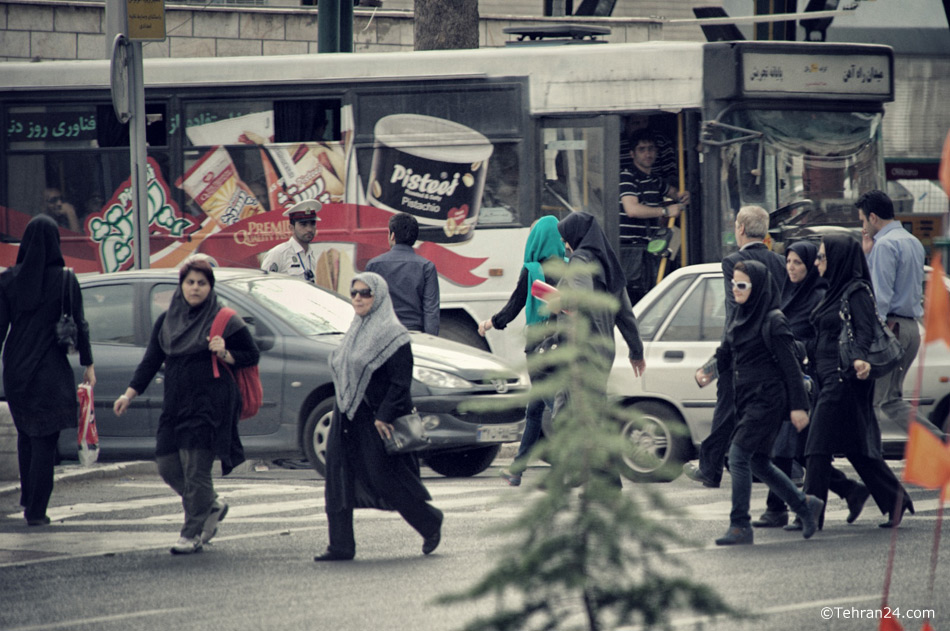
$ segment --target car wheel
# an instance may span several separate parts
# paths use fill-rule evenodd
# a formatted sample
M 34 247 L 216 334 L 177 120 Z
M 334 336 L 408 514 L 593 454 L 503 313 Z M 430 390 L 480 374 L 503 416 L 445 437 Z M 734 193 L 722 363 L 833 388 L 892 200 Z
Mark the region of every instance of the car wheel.
M 325 477 L 326 471 L 326 449 L 331 423 L 334 402 L 334 398 L 330 397 L 321 402 L 311 410 L 304 427 L 302 441 L 305 454 L 311 465 L 319 475 Z
M 440 321 L 439 330 L 439 337 L 447 339 L 490 352 L 490 349 L 485 339 L 479 335 L 477 329 L 470 324 L 461 319 L 451 318 L 445 318 Z
M 474 448 L 462 451 L 455 451 L 436 453 L 423 456 L 427 465 L 436 472 L 447 477 L 470 477 L 485 471 L 491 464 L 500 450 L 501 445 L 494 445 L 484 447 Z
M 665 404 L 653 401 L 636 402 L 631 408 L 639 414 L 639 421 L 631 419 L 624 423 L 621 432 L 622 437 L 628 441 L 632 448 L 623 458 L 621 470 L 625 477 L 633 481 L 671 481 L 680 475 L 689 447 L 689 433 L 685 424 L 674 409 Z

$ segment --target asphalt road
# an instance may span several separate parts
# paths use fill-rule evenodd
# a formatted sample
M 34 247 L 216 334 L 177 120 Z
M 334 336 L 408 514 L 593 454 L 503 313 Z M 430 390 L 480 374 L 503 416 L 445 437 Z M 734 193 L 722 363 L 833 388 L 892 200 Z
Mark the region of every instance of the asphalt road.
M 200 554 L 183 557 L 168 554 L 180 526 L 180 503 L 148 464 L 117 471 L 105 477 L 80 476 L 58 483 L 50 508 L 51 527 L 26 528 L 14 492 L 0 490 L 0 629 L 11 631 L 67 629 L 125 630 L 140 629 L 244 629 L 411 630 L 458 629 L 478 614 L 492 611 L 493 601 L 444 606 L 431 603 L 435 596 L 467 587 L 505 553 L 506 539 L 490 530 L 514 517 L 540 491 L 509 487 L 496 476 L 503 459 L 479 477 L 449 480 L 424 469 L 425 481 L 437 504 L 446 514 L 441 547 L 429 557 L 421 555 L 421 538 L 396 515 L 377 511 L 356 511 L 357 559 L 351 563 L 315 564 L 311 558 L 327 545 L 322 482 L 311 470 L 249 469 L 215 481 L 218 491 L 232 506 L 217 538 Z M 711 542 L 727 528 L 730 489 L 707 489 L 683 478 L 658 487 L 681 515 L 654 514 L 695 543 L 669 550 L 691 576 L 715 586 L 730 603 L 760 615 L 749 622 L 698 620 L 687 612 L 673 612 L 673 628 L 803 630 L 817 629 L 878 630 L 879 621 L 867 618 L 879 607 L 893 532 L 877 528 L 880 518 L 871 501 L 857 523 L 847 526 L 845 502 L 832 499 L 824 530 L 808 541 L 782 530 L 757 530 L 755 546 L 722 549 Z M 908 517 L 897 533 L 895 562 L 889 605 L 905 629 L 920 629 L 919 610 L 933 609 L 936 629 L 950 627 L 949 564 L 939 564 L 934 598 L 929 598 L 929 571 L 938 504 L 936 492 L 911 489 L 918 515 Z M 765 489 L 755 484 L 753 508 L 763 508 Z M 625 482 L 626 492 L 635 493 L 632 483 Z

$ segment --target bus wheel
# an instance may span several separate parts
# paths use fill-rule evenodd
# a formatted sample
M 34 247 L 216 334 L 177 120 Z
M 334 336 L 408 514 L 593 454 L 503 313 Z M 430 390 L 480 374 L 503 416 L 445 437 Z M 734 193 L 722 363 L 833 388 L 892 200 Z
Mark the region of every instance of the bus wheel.
M 423 456 L 427 465 L 437 473 L 447 477 L 470 477 L 485 471 L 491 464 L 500 450 L 500 445 L 487 446 L 469 449 L 462 451 L 438 452 Z
M 307 418 L 304 428 L 302 441 L 305 454 L 314 470 L 324 478 L 326 474 L 326 449 L 331 423 L 334 401 L 333 396 L 325 399 L 312 409 Z
M 440 326 L 439 337 L 451 340 L 489 352 L 490 349 L 485 339 L 479 335 L 476 327 L 469 321 L 462 318 L 447 317 L 441 319 Z
M 640 401 L 631 406 L 640 418 L 627 420 L 622 427 L 621 434 L 631 447 L 625 454 L 622 461 L 621 471 L 625 477 L 633 481 L 671 481 L 680 475 L 688 451 L 690 439 L 688 429 L 675 410 L 665 404 L 653 401 Z

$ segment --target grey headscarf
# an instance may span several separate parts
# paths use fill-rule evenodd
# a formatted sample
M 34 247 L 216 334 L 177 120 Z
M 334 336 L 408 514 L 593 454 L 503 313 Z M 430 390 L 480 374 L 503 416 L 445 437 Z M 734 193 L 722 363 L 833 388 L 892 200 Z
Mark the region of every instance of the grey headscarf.
M 335 386 L 337 403 L 341 412 L 352 419 L 364 397 L 369 382 L 375 370 L 381 366 L 402 346 L 410 342 L 409 332 L 399 321 L 395 314 L 386 281 L 380 275 L 370 272 L 365 272 L 352 277 L 351 289 L 355 281 L 362 281 L 371 289 L 374 299 L 371 309 L 365 316 L 356 316 L 342 340 L 340 346 L 331 353 L 329 364 Z

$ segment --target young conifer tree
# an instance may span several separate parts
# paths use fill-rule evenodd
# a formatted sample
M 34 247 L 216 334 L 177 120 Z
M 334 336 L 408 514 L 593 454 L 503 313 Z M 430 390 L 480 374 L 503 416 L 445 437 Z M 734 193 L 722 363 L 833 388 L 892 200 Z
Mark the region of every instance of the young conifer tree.
M 466 591 L 441 597 L 443 604 L 495 596 L 496 610 L 491 616 L 476 619 L 465 627 L 465 631 L 518 631 L 574 629 L 602 630 L 633 623 L 647 629 L 667 627 L 674 613 L 686 611 L 696 614 L 741 616 L 706 585 L 694 581 L 676 558 L 666 553 L 666 545 L 687 543 L 676 532 L 650 516 L 651 511 L 673 511 L 652 484 L 629 484 L 621 491 L 618 465 L 631 448 L 617 430 L 631 415 L 606 397 L 606 381 L 611 367 L 598 351 L 604 341 L 591 331 L 589 315 L 601 309 L 615 313 L 619 306 L 614 298 L 601 292 L 562 289 L 551 307 L 565 310 L 549 328 L 529 327 L 529 336 L 545 336 L 557 332 L 557 345 L 529 359 L 533 372 L 543 367 L 550 376 L 533 385 L 526 401 L 558 392 L 553 435 L 538 443 L 530 456 L 548 461 L 551 467 L 540 469 L 535 486 L 544 492 L 525 496 L 522 513 L 500 529 L 513 537 L 496 566 Z M 555 271 L 562 279 L 584 270 L 575 264 Z

